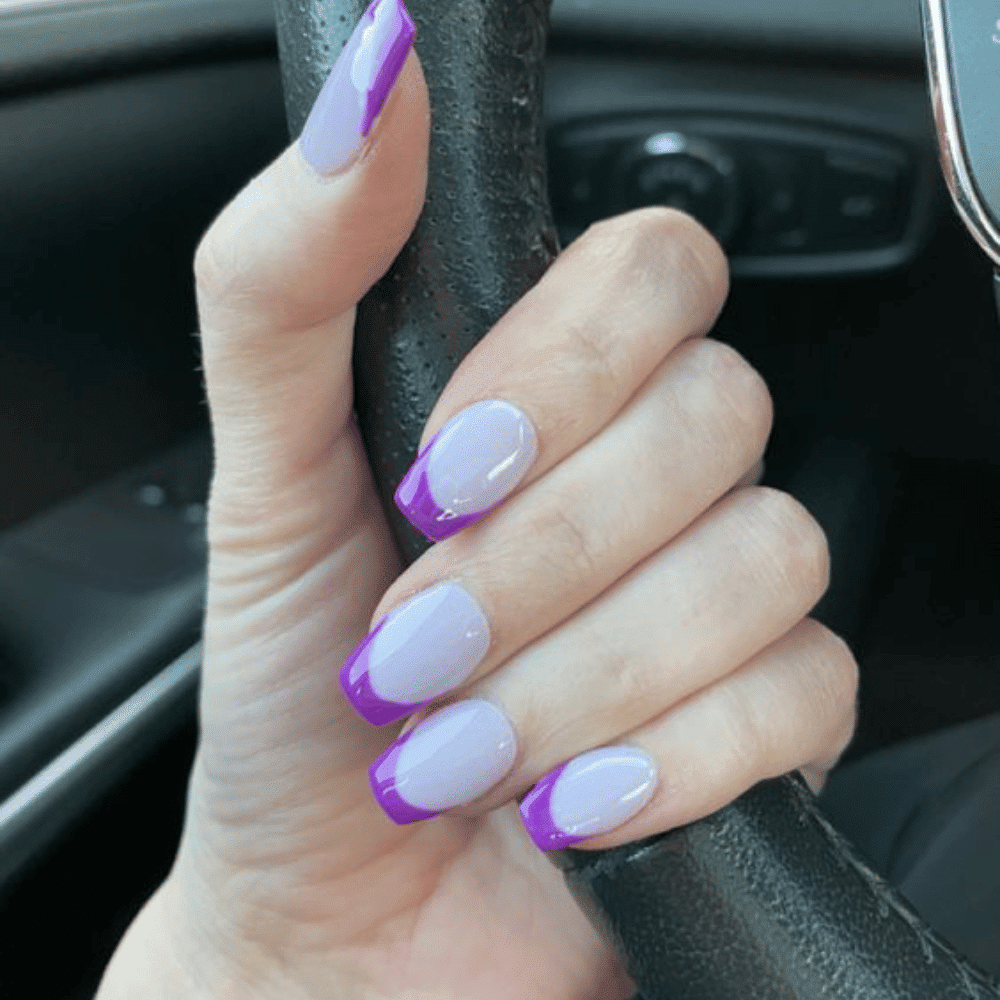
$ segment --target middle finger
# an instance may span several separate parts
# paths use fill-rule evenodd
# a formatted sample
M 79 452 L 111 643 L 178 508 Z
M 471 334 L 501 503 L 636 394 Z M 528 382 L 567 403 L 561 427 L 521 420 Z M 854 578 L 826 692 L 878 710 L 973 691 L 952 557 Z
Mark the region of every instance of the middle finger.
M 512 498 L 473 534 L 451 538 L 430 550 L 390 589 L 375 617 L 381 620 L 341 670 L 341 681 L 350 702 L 368 720 L 378 725 L 395 721 L 462 685 L 481 678 L 587 604 L 644 559 L 667 544 L 752 468 L 764 450 L 771 421 L 770 399 L 762 379 L 736 351 L 716 341 L 698 340 L 684 343 L 665 360 L 634 399 L 606 429 L 545 476 Z M 607 477 L 608 468 L 621 469 L 620 477 Z

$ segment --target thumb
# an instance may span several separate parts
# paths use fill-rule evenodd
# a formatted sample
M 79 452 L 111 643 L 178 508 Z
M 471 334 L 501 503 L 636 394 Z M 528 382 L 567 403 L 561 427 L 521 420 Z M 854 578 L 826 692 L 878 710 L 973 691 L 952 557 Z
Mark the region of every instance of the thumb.
M 319 465 L 326 465 L 339 444 L 357 460 L 356 441 L 346 442 L 352 403 L 351 357 L 355 304 L 386 271 L 415 225 L 425 196 L 429 123 L 428 95 L 418 59 L 411 49 L 414 28 L 401 0 L 376 0 L 361 19 L 319 96 L 300 139 L 249 184 L 219 215 L 201 242 L 195 261 L 203 361 L 216 450 L 216 461 L 209 529 L 224 546 L 221 523 L 272 525 L 290 509 L 305 509 L 291 497 Z M 322 513 L 328 536 L 351 511 L 327 498 Z M 309 526 L 300 524 L 288 530 L 302 539 Z M 349 500 L 351 483 L 337 491 Z M 259 552 L 260 537 L 249 539 Z

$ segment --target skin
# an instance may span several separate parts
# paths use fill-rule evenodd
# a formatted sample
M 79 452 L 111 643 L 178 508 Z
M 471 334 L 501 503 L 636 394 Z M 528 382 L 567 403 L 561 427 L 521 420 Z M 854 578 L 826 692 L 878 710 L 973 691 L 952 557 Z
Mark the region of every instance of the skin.
M 765 384 L 735 350 L 705 337 L 724 301 L 728 275 L 722 251 L 694 221 L 670 210 L 644 210 L 595 226 L 563 254 L 547 275 L 481 342 L 447 385 L 427 424 L 424 443 L 455 413 L 479 399 L 508 399 L 528 413 L 538 430 L 539 457 L 518 490 L 483 522 L 435 546 L 402 574 L 353 424 L 350 361 L 355 304 L 388 267 L 414 225 L 425 194 L 429 111 L 418 59 L 412 55 L 360 160 L 333 179 L 315 176 L 294 144 L 235 198 L 207 232 L 195 259 L 205 372 L 216 450 L 209 514 L 210 552 L 200 744 L 192 776 L 184 834 L 172 872 L 130 927 L 107 971 L 98 998 L 414 998 L 620 1000 L 632 994 L 628 978 L 569 898 L 559 874 L 523 833 L 515 801 L 555 764 L 595 746 L 623 742 L 643 748 L 659 761 L 661 780 L 652 801 L 626 825 L 584 846 L 615 845 L 707 815 L 762 779 L 800 767 L 816 788 L 853 733 L 857 671 L 846 645 L 806 615 L 827 586 L 828 556 L 822 532 L 796 500 L 755 484 L 773 415 Z M 454 697 L 487 697 L 509 715 L 521 747 L 514 769 L 480 800 L 429 822 L 396 828 L 372 800 L 365 770 L 401 728 L 375 729 L 354 715 L 332 677 L 369 628 L 403 599 L 445 578 L 459 581 L 479 600 L 494 640 L 485 662 Z

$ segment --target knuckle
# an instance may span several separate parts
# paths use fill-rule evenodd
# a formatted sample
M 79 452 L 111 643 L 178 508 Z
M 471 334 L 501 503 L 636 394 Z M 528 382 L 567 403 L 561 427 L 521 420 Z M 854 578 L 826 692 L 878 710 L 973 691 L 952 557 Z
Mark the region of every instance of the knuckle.
M 193 266 L 196 291 L 201 302 L 216 305 L 238 305 L 238 301 L 248 295 L 246 276 L 241 274 L 239 264 L 240 256 L 234 252 L 227 230 L 222 224 L 225 211 L 203 235 L 195 251 Z
M 566 342 L 565 346 L 573 373 L 572 382 L 574 395 L 579 399 L 597 401 L 618 395 L 627 377 L 627 373 L 620 372 L 613 359 L 609 346 L 599 333 L 585 324 L 573 324 L 565 330 Z
M 722 249 L 713 236 L 691 216 L 675 209 L 658 207 L 640 210 L 640 230 L 639 249 L 647 255 L 658 247 L 661 253 L 668 253 L 668 261 L 690 284 L 696 296 L 720 308 L 728 292 L 729 280 L 728 262 Z
M 213 235 L 214 229 L 209 229 L 202 237 L 195 251 L 193 266 L 196 286 L 199 292 L 213 297 L 224 281 L 225 268 L 220 258 L 216 241 Z
M 793 659 L 772 674 L 767 670 L 757 670 L 749 695 L 747 685 L 724 685 L 725 698 L 722 714 L 727 726 L 727 744 L 736 759 L 757 772 L 777 773 L 805 763 L 804 754 L 819 754 L 826 765 L 832 765 L 849 743 L 855 724 L 858 683 L 858 666 L 847 643 L 815 619 L 806 618 L 785 637 L 795 641 L 789 650 L 782 641 L 777 644 L 782 659 L 792 653 Z
M 288 225 L 287 209 L 282 203 L 280 187 L 275 181 L 274 171 L 277 164 L 273 165 L 253 179 L 217 214 L 196 248 L 193 261 L 195 286 L 200 306 L 252 317 L 282 311 L 289 297 L 286 265 L 291 246 L 285 237 Z
M 838 724 L 846 716 L 854 717 L 859 687 L 859 667 L 848 643 L 841 637 L 820 622 L 810 618 L 805 621 L 813 633 L 812 637 L 820 664 L 820 689 L 817 699 L 821 705 L 833 706 Z
M 592 541 L 585 530 L 568 511 L 569 506 L 563 498 L 555 497 L 551 503 L 545 505 L 545 509 L 534 516 L 530 531 L 531 536 L 539 540 L 537 551 L 548 564 L 561 567 L 561 575 L 571 575 L 575 578 L 590 575 L 597 571 L 600 561 Z
M 602 658 L 605 664 L 604 676 L 610 679 L 612 687 L 609 703 L 614 704 L 616 711 L 631 717 L 648 716 L 652 707 L 663 703 L 663 675 L 653 668 L 644 658 L 635 656 L 625 657 L 608 652 Z
M 745 673 L 737 672 L 734 683 L 721 684 L 715 717 L 721 735 L 717 743 L 723 767 L 731 773 L 747 773 L 757 780 L 799 767 L 817 767 L 823 773 L 831 768 L 854 736 L 859 668 L 847 643 L 815 619 L 806 618 L 763 654 Z
M 721 744 L 728 750 L 729 766 L 735 771 L 758 770 L 762 761 L 770 758 L 776 741 L 780 738 L 775 731 L 773 713 L 769 704 L 743 697 L 733 686 L 723 688 L 726 696 L 719 712 L 720 723 L 725 726 L 725 737 Z
M 728 294 L 729 274 L 727 259 L 716 239 L 694 218 L 676 209 L 655 206 L 640 209 L 601 221 L 591 226 L 585 237 L 590 247 L 608 261 L 614 261 L 636 281 L 648 280 L 661 285 L 665 276 L 687 294 L 681 297 L 686 306 L 703 313 L 709 306 L 714 316 Z
M 800 626 L 806 633 L 811 662 L 803 682 L 806 687 L 804 712 L 812 724 L 812 737 L 821 770 L 829 770 L 850 743 L 856 726 L 859 683 L 859 670 L 857 662 L 848 644 L 839 636 L 821 623 L 811 618 L 806 618 Z
M 813 604 L 824 593 L 829 583 L 830 563 L 828 543 L 823 529 L 803 504 L 787 493 L 769 487 L 755 486 L 744 490 L 752 505 L 752 517 L 757 523 L 756 533 L 761 542 L 760 549 L 770 561 L 781 585 L 794 588 L 795 592 L 808 594 Z
M 749 447 L 755 455 L 763 451 L 770 433 L 773 419 L 773 403 L 769 389 L 763 377 L 738 351 L 726 344 L 710 338 L 704 338 L 691 343 L 690 349 L 701 372 L 711 385 L 714 411 L 719 415 L 724 439 L 738 444 L 741 450 Z

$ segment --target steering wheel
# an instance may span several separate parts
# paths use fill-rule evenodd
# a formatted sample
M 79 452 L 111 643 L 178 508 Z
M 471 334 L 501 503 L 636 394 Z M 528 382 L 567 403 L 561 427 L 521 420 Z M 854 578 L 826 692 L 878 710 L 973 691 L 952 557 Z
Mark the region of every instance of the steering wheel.
M 1000 985 L 955 952 L 886 883 L 868 869 L 820 813 L 801 778 L 790 776 L 761 784 L 707 819 L 658 836 L 605 851 L 566 851 L 554 857 L 582 908 L 619 950 L 644 1000 L 820 1000 L 897 1000 L 1000 999 Z M 428 78 L 433 114 L 428 198 L 417 229 L 388 273 L 359 306 L 354 355 L 356 410 L 382 501 L 404 557 L 414 560 L 429 544 L 398 512 L 391 497 L 413 457 L 430 408 L 466 352 L 539 279 L 558 251 L 546 187 L 542 103 L 542 78 L 549 0 L 453 0 L 445 18 L 441 0 L 408 0 L 418 28 L 417 47 Z M 276 0 L 279 45 L 290 131 L 297 136 L 320 87 L 367 4 L 364 0 Z

